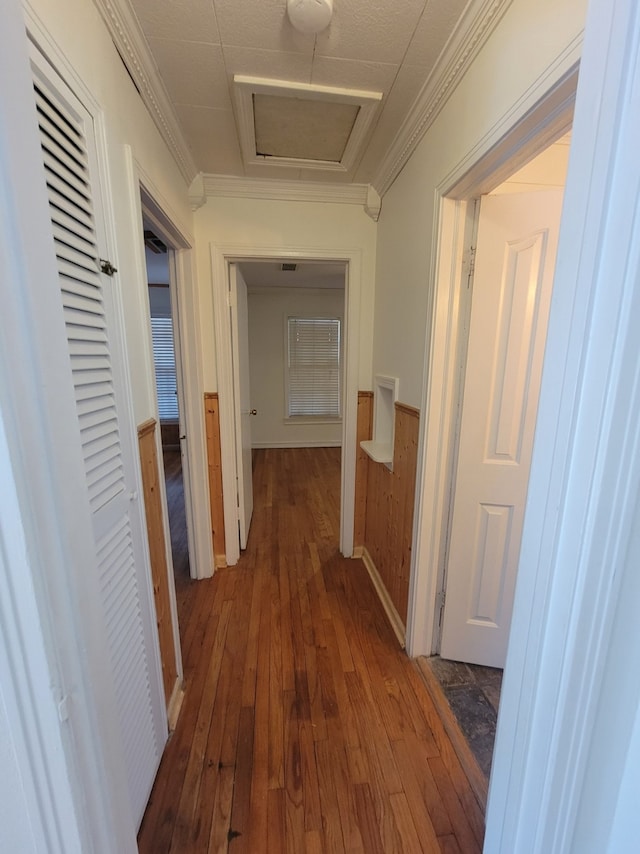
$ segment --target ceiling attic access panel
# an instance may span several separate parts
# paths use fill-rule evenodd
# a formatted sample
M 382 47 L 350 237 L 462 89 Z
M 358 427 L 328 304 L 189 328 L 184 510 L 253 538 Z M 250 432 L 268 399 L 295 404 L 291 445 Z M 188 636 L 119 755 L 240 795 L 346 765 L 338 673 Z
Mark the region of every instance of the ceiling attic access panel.
M 255 78 L 236 75 L 234 81 L 238 120 L 238 130 L 245 166 L 275 165 L 346 172 L 357 162 L 382 97 L 382 93 Z

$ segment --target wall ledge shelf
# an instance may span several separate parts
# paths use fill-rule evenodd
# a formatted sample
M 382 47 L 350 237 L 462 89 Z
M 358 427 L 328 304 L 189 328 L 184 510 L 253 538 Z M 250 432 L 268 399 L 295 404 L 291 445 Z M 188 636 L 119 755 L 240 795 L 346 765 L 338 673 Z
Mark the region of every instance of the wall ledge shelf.
M 393 460 L 393 449 L 390 443 L 377 442 L 373 440 L 365 440 L 360 442 L 360 446 L 370 458 L 376 462 L 385 464 L 390 467 Z

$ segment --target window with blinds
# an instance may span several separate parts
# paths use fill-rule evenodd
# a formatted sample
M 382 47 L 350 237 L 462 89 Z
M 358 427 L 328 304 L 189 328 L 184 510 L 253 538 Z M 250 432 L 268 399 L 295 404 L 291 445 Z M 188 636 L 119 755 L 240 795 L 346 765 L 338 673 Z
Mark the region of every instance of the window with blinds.
M 287 340 L 288 352 L 286 377 L 287 417 L 314 417 L 339 418 L 341 414 L 341 320 L 333 318 L 309 318 L 289 317 L 287 324 Z
M 151 317 L 152 340 L 159 414 L 160 421 L 178 421 L 178 413 L 177 386 L 172 317 Z

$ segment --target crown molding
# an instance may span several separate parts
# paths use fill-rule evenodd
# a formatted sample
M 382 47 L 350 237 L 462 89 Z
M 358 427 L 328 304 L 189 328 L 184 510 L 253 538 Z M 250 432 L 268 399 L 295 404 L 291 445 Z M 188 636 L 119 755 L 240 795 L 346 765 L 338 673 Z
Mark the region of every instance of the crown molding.
M 95 5 L 99 11 L 118 51 L 130 74 L 134 83 L 158 130 L 175 160 L 187 184 L 191 183 L 198 171 L 194 160 L 183 134 L 168 95 L 159 75 L 140 25 L 127 0 L 94 0 Z
M 196 210 L 203 205 L 208 197 L 225 197 L 330 203 L 360 205 L 372 219 L 377 220 L 380 209 L 380 199 L 374 188 L 367 184 L 337 183 L 271 179 L 259 179 L 212 174 L 200 173 L 193 181 L 189 190 L 189 197 L 192 209 Z
M 472 0 L 467 7 L 456 31 L 445 47 L 385 156 L 371 183 L 382 197 L 392 184 L 456 87 L 488 39 L 511 4 L 513 0 Z

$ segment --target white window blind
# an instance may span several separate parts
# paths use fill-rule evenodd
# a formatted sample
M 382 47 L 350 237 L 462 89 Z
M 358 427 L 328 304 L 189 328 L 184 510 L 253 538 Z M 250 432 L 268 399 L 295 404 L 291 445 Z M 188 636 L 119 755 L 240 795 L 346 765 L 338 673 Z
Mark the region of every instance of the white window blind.
M 287 401 L 287 417 L 340 417 L 340 334 L 340 320 L 333 318 L 310 318 L 288 317 Z
M 158 401 L 159 417 L 161 421 L 178 421 L 178 409 L 176 372 L 172 321 L 172 317 L 152 317 L 151 322 L 155 371 Z

